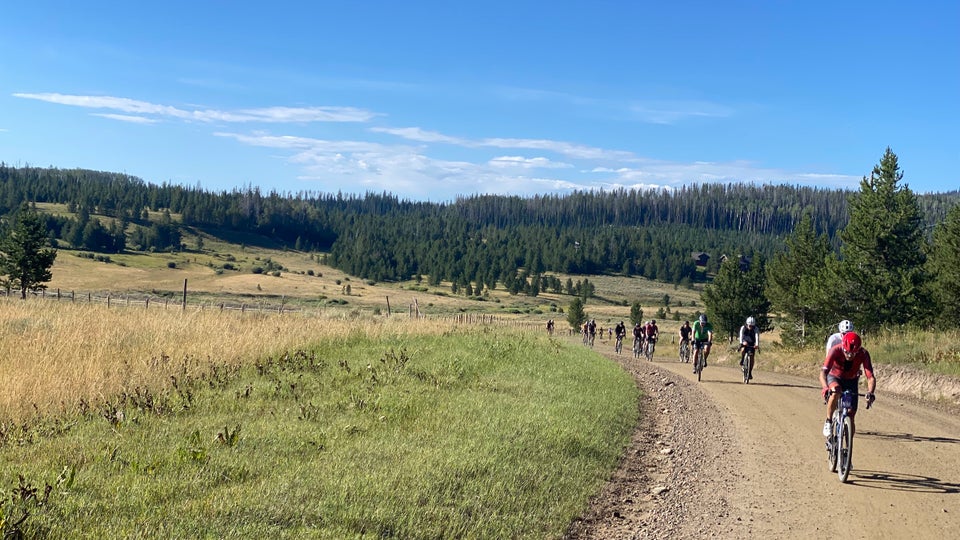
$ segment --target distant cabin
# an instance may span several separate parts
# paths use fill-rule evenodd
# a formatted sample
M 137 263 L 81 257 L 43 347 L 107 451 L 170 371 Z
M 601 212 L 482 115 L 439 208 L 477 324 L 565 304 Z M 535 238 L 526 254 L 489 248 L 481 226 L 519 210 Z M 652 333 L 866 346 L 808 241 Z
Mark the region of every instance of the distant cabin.
M 695 262 L 696 266 L 702 267 L 706 266 L 710 258 L 709 254 L 705 252 L 693 252 L 691 255 Z
M 745 272 L 750 269 L 751 262 L 751 258 L 741 255 L 737 255 L 740 270 Z M 726 254 L 722 254 L 720 258 L 720 263 L 721 265 L 725 262 L 731 257 Z

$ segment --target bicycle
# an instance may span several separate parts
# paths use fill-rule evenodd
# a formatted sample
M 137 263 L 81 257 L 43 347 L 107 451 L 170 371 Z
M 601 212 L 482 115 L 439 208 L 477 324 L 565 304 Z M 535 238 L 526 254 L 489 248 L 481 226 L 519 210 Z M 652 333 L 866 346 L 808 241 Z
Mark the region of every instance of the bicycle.
M 742 354 L 741 361 L 741 365 L 743 376 L 743 383 L 748 384 L 751 379 L 752 381 L 752 370 L 754 366 L 754 360 L 756 352 L 756 345 L 749 345 L 744 346 L 745 350 Z
M 648 338 L 646 342 L 645 352 L 645 356 L 648 361 L 652 361 L 654 354 L 656 340 L 652 338 Z
M 685 363 L 690 362 L 690 345 L 689 340 L 682 340 L 680 345 L 679 354 L 680 362 Z
M 838 474 L 839 480 L 843 483 L 847 482 L 852 465 L 853 441 L 854 434 L 852 420 L 850 413 L 853 409 L 854 395 L 865 396 L 867 394 L 858 394 L 850 390 L 843 390 L 840 398 L 840 402 L 833 414 L 831 424 L 831 435 L 827 438 L 826 447 L 830 471 Z M 871 408 L 872 402 L 868 400 L 866 409 Z M 835 390 L 831 390 L 831 394 L 838 392 Z
M 693 371 L 697 376 L 698 383 L 701 379 L 702 371 L 705 367 L 704 348 L 708 343 L 703 341 L 695 341 L 694 346 Z
M 634 358 L 638 359 L 641 355 L 642 343 L 641 339 L 638 337 L 634 338 L 633 348 Z
M 618 355 L 622 353 L 622 348 L 623 336 L 619 334 L 616 338 L 616 341 L 615 350 Z

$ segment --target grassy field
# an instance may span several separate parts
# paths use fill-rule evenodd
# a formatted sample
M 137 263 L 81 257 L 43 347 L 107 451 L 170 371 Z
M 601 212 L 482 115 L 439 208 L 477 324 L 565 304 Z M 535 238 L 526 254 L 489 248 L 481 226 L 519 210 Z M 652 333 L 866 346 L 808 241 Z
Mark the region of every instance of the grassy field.
M 400 319 L 358 321 L 275 315 L 245 319 L 238 314 L 183 314 L 175 312 L 136 333 L 125 325 L 146 325 L 161 312 L 63 304 L 56 311 L 39 300 L 4 304 L 4 336 L 15 326 L 38 333 L 22 341 L 38 346 L 40 328 L 80 326 L 68 341 L 90 334 L 81 344 L 40 352 L 46 359 L 39 363 L 30 351 L 0 365 L 5 380 L 17 372 L 20 380 L 37 379 L 34 406 L 18 408 L 26 417 L 2 422 L 0 520 L 6 534 L 18 529 L 29 537 L 72 538 L 134 537 L 299 538 L 397 537 L 402 538 L 472 537 L 523 538 L 559 537 L 613 469 L 637 420 L 637 390 L 628 374 L 587 350 L 544 335 L 493 327 L 460 329 Z M 24 385 L 3 387 L 3 410 L 13 407 Z M 88 350 L 82 360 L 68 353 Z

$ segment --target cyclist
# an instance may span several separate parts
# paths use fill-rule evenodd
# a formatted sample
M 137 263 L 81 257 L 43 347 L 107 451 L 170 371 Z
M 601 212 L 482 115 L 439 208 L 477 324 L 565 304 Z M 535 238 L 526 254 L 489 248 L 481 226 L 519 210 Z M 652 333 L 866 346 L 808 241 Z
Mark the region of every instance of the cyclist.
M 633 329 L 634 343 L 634 350 L 637 351 L 642 350 L 643 344 L 644 331 L 641 322 L 638 321 Z
M 645 326 L 645 334 L 647 346 L 649 349 L 649 355 L 652 359 L 654 352 L 656 342 L 659 336 L 659 329 L 656 323 L 656 320 L 652 320 Z
M 591 319 L 588 324 L 589 338 L 589 342 L 590 346 L 593 346 L 595 339 L 597 330 L 597 326 L 595 320 L 596 319 Z
M 693 337 L 696 349 L 702 348 L 703 362 L 705 368 L 707 364 L 707 359 L 712 345 L 713 331 L 712 324 L 708 322 L 706 314 L 700 314 L 698 319 L 693 326 Z
M 553 319 L 549 319 L 546 326 L 549 335 L 553 336 L 554 327 L 554 323 Z
M 756 326 L 755 318 L 750 316 L 745 320 L 745 325 L 741 327 L 739 335 L 740 343 L 740 349 L 741 356 L 739 365 L 743 367 L 745 359 L 751 346 L 755 351 L 759 349 L 759 330 Z M 751 367 L 749 379 L 752 379 L 752 366 L 748 366 Z
M 626 334 L 626 329 L 623 321 L 621 321 L 615 326 L 616 345 L 618 354 L 622 346 L 622 342 Z
M 854 327 L 851 321 L 847 320 L 842 320 L 838 325 L 838 331 L 829 337 L 826 343 L 826 353 L 829 353 L 833 347 L 841 343 L 843 335 L 854 330 Z
M 875 398 L 876 381 L 869 352 L 863 348 L 861 338 L 856 332 L 851 331 L 844 334 L 841 345 L 831 349 L 826 356 L 819 378 L 822 388 L 822 395 L 827 401 L 827 417 L 823 427 L 823 437 L 829 437 L 831 433 L 831 419 L 839 398 L 838 392 L 845 390 L 851 390 L 853 394 L 852 412 L 850 412 L 852 432 L 855 433 L 855 415 L 858 403 L 858 396 L 857 392 L 861 367 L 867 378 L 867 391 L 866 396 L 868 404 L 873 402 Z
M 690 335 L 692 331 L 689 321 L 684 321 L 684 324 L 680 327 L 679 331 L 679 335 L 680 341 L 679 350 L 682 351 L 685 344 L 689 344 Z

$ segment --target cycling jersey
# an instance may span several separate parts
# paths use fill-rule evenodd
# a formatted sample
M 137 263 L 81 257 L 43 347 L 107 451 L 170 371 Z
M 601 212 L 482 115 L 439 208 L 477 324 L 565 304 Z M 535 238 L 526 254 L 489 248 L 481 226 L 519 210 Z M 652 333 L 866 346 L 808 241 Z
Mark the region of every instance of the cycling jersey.
M 648 324 L 645 328 L 646 335 L 650 338 L 654 338 L 656 337 L 658 332 L 658 328 L 656 325 Z
M 750 346 L 755 346 L 759 345 L 759 332 L 756 326 L 752 329 L 751 329 L 744 325 L 740 330 L 740 342 L 741 344 L 745 342 Z
M 702 326 L 699 320 L 694 323 L 693 327 L 693 331 L 694 339 L 698 341 L 708 341 L 710 338 L 710 333 L 712 333 L 712 323 L 708 322 Z
M 873 378 L 873 369 L 870 356 L 866 350 L 862 348 L 848 361 L 841 347 L 834 347 L 830 351 L 826 358 L 822 368 L 828 375 L 841 380 L 854 379 L 858 378 L 861 366 L 868 378 Z
M 680 329 L 680 335 L 681 339 L 686 340 L 688 340 L 693 329 L 687 326 L 682 326 Z

